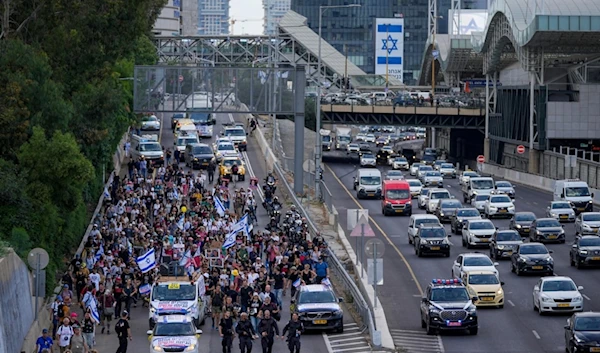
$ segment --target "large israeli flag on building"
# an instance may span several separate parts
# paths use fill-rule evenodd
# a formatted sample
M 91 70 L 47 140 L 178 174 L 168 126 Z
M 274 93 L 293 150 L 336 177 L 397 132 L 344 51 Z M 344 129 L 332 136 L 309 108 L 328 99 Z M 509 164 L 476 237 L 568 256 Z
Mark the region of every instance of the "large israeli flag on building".
M 151 270 L 156 267 L 155 249 L 152 249 L 145 254 L 139 257 L 137 257 L 136 261 L 142 273 L 145 273 Z
M 403 77 L 404 29 L 404 18 L 376 18 L 375 35 L 375 54 L 376 60 L 375 73 L 377 74 L 390 76 L 402 81 Z

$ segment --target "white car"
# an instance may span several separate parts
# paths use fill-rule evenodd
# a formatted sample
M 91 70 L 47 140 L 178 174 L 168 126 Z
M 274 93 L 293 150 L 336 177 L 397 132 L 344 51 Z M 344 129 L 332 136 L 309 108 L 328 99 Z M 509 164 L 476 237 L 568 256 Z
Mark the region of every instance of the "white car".
M 404 176 L 403 176 L 402 172 L 395 170 L 389 170 L 385 175 L 385 180 L 404 180 Z
M 562 222 L 562 221 L 575 222 L 576 216 L 575 212 L 572 208 L 571 204 L 566 201 L 552 201 L 547 208 L 546 213 L 547 218 L 554 218 Z
M 370 143 L 375 143 L 376 139 L 375 135 L 370 133 L 365 136 L 364 141 Z
M 484 214 L 485 206 L 489 197 L 489 195 L 477 195 L 471 199 L 471 205 L 475 208 L 482 214 Z
M 512 217 L 515 212 L 515 207 L 513 201 L 509 196 L 502 194 L 498 195 L 490 195 L 484 206 L 484 212 L 485 216 L 489 218 L 494 217 Z
M 232 143 L 231 139 L 228 137 L 220 137 L 216 139 L 213 145 L 213 150 L 216 150 L 218 145 L 222 143 Z
M 434 171 L 433 167 L 429 165 L 420 165 L 418 169 L 417 174 L 416 174 L 418 179 L 422 180 L 423 175 L 427 172 Z
M 357 143 L 351 143 L 347 145 L 347 152 L 350 153 L 358 153 L 360 149 L 360 145 Z
M 473 171 L 464 171 L 461 175 L 459 182 L 460 185 L 463 185 L 467 184 L 471 177 L 479 177 L 481 176 L 477 173 Z
M 421 180 L 423 184 L 427 187 L 443 187 L 443 182 L 444 184 L 443 178 L 439 171 L 428 171 L 430 172 L 425 172 Z
M 160 130 L 160 121 L 155 115 L 151 115 L 142 119 L 141 128 L 141 130 L 146 131 L 155 131 Z
M 547 312 L 579 312 L 583 311 L 583 298 L 580 292 L 584 288 L 581 286 L 577 286 L 570 277 L 560 276 L 547 276 L 539 279 L 533 290 L 533 300 L 534 310 L 538 310 L 539 314 L 542 315 Z
M 223 158 L 228 157 L 235 157 L 239 156 L 239 154 L 232 142 L 223 142 L 218 144 L 216 148 L 215 155 L 216 159 L 220 162 Z
M 417 200 L 418 206 L 421 209 L 425 209 L 429 200 L 429 192 L 433 189 L 426 188 L 422 188 Z
M 452 197 L 447 189 L 430 189 L 431 191 L 429 192 L 428 199 L 426 207 L 426 212 L 429 213 L 434 213 L 437 207 L 440 200 L 445 199 L 451 199 Z
M 363 167 L 376 167 L 376 158 L 373 154 L 365 153 L 366 154 L 362 154 L 360 158 L 360 166 Z
M 493 273 L 497 276 L 499 276 L 499 273 L 496 267 L 500 264 L 492 261 L 487 255 L 480 253 L 463 253 L 458 256 L 454 262 L 452 266 L 452 274 L 454 278 L 461 278 L 465 272 L 478 271 L 489 271 Z
M 409 171 L 411 176 L 416 176 L 418 172 L 419 167 L 423 166 L 425 164 L 417 163 L 413 163 L 410 167 Z
M 416 179 L 407 179 L 406 181 L 408 182 L 412 198 L 418 197 L 421 193 L 421 191 L 423 187 L 422 183 L 418 180 Z
M 394 157 L 391 161 L 392 170 L 393 169 L 395 170 L 399 169 L 404 170 L 409 170 L 409 164 L 406 158 L 404 157 Z
M 600 212 L 584 212 L 579 214 L 575 222 L 575 233 L 580 236 L 587 235 L 598 235 L 600 227 Z
M 496 191 L 499 192 L 503 193 L 507 195 L 513 199 L 515 199 L 515 192 L 514 187 L 510 182 L 506 181 L 499 181 L 495 182 Z
M 360 133 L 356 135 L 356 140 L 359 141 L 365 141 L 366 135 L 365 133 Z
M 418 229 L 421 225 L 438 225 L 443 227 L 436 216 L 432 215 L 422 214 L 412 214 L 409 221 L 408 232 L 408 243 L 413 245 L 414 238 L 417 233 Z
M 475 219 L 463 222 L 462 235 L 462 245 L 468 248 L 479 246 L 488 247 L 491 242 L 491 238 L 496 231 L 496 227 L 490 220 L 484 219 L 479 220 Z
M 160 318 L 152 330 L 147 331 L 150 343 L 150 352 L 152 353 L 176 351 L 181 352 L 199 352 L 199 345 L 198 339 L 202 333 L 202 330 L 197 329 L 190 318 L 184 315 L 165 315 Z
M 439 166 L 439 170 L 442 176 L 455 179 L 456 177 L 456 169 L 453 164 L 449 163 L 443 163 Z

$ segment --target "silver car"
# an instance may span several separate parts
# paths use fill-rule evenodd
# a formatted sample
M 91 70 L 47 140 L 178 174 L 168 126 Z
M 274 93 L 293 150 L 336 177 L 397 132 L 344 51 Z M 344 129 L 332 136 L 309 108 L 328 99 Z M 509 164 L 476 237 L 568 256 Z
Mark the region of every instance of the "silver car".
M 408 179 L 406 180 L 409 184 L 410 190 L 412 198 L 418 197 L 421 193 L 421 191 L 423 187 L 422 183 L 419 180 L 415 179 Z
M 425 164 L 417 163 L 413 163 L 410 167 L 410 175 L 413 176 L 417 176 L 418 171 L 419 167 L 423 166 Z
M 482 214 L 484 213 L 485 209 L 485 204 L 486 204 L 489 197 L 489 195 L 477 195 L 471 199 L 471 205 L 475 208 Z
M 552 201 L 547 208 L 546 213 L 547 218 L 553 218 L 558 220 L 561 222 L 575 222 L 576 215 L 574 210 L 572 208 L 570 203 L 566 201 Z
M 444 183 L 442 176 L 439 171 L 431 171 L 424 173 L 424 174 L 421 179 L 422 183 L 427 187 L 443 187 L 443 183 Z
M 421 165 L 418 169 L 417 174 L 417 178 L 423 181 L 423 177 L 426 172 L 434 171 L 433 167 L 428 165 Z
M 503 193 L 509 196 L 510 198 L 515 199 L 515 192 L 514 187 L 510 182 L 506 181 L 497 181 L 496 183 L 495 181 L 496 191 L 499 193 Z
M 575 222 L 575 229 L 576 235 L 580 236 L 587 235 L 598 235 L 600 227 L 600 212 L 583 212 L 578 215 Z
M 441 172 L 442 177 L 455 179 L 456 177 L 456 169 L 453 164 L 449 163 L 442 163 L 439 168 L 440 174 Z
M 418 202 L 418 207 L 421 209 L 425 209 L 429 200 L 429 194 L 432 189 L 428 188 L 422 188 L 421 191 L 420 195 L 418 197 L 417 204 Z
M 361 155 L 360 160 L 360 166 L 363 167 L 376 167 L 376 159 L 374 155 L 372 154 L 366 154 L 368 153 Z
M 385 180 L 404 180 L 404 176 L 403 176 L 402 172 L 395 170 L 389 170 L 385 175 Z
M 473 177 L 480 177 L 480 176 L 477 172 L 471 171 L 464 171 L 461 175 L 459 182 L 460 185 L 466 185 L 472 176 Z
M 347 147 L 347 152 L 350 153 L 358 153 L 360 149 L 360 145 L 357 143 L 349 143 Z

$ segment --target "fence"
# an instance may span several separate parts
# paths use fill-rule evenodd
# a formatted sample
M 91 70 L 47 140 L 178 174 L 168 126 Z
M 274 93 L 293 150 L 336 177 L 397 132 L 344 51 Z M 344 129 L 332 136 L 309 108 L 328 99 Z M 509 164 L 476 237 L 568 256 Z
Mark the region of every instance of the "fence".
M 596 189 L 600 189 L 600 154 L 596 152 L 592 152 L 574 148 L 561 146 L 558 150 L 546 151 L 540 156 L 539 169 L 540 175 L 556 180 L 573 178 L 577 178 L 587 182 L 590 187 Z

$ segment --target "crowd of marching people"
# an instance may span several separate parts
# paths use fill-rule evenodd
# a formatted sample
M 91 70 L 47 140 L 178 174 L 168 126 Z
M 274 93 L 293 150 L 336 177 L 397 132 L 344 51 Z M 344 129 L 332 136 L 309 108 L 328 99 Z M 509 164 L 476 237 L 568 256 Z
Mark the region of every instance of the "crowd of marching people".
M 161 258 L 166 257 L 178 262 L 189 276 L 202 275 L 205 279 L 207 295 L 205 299 L 211 319 L 210 326 L 223 337 L 223 352 L 231 352 L 234 337 L 238 337 L 241 352 L 251 352 L 253 340 L 259 338 L 264 352 L 271 352 L 275 339 L 287 335 L 290 352 L 300 352 L 300 336 L 304 329 L 294 312 L 294 304 L 285 308 L 283 298 L 289 295 L 292 299 L 299 285 L 317 283 L 328 284 L 328 268 L 324 260 L 326 244 L 319 234 L 310 239 L 306 221 L 293 207 L 283 215 L 281 204 L 275 195 L 277 181 L 270 173 L 261 184 L 252 179 L 248 188 L 235 188 L 230 179 L 220 177 L 213 183 L 208 181 L 205 172 L 184 171 L 177 163 L 141 171 L 134 162 L 123 179 L 115 174 L 111 187 L 105 189 L 105 204 L 90 233 L 82 254 L 75 257 L 62 278 L 63 288 L 52 305 L 53 330 L 44 334 L 54 338 L 61 352 L 88 353 L 93 351 L 97 335 L 117 334 L 120 343 L 118 353 L 125 353 L 131 334 L 128 321 L 135 306 L 147 306 L 151 286 L 160 276 Z M 256 215 L 261 202 L 257 202 L 258 193 L 262 196 L 262 204 L 268 215 L 268 221 L 259 226 Z M 152 251 L 156 254 L 152 266 L 139 266 L 137 260 Z M 280 331 L 278 322 L 283 319 L 290 322 Z M 80 318 L 77 312 L 84 312 Z

